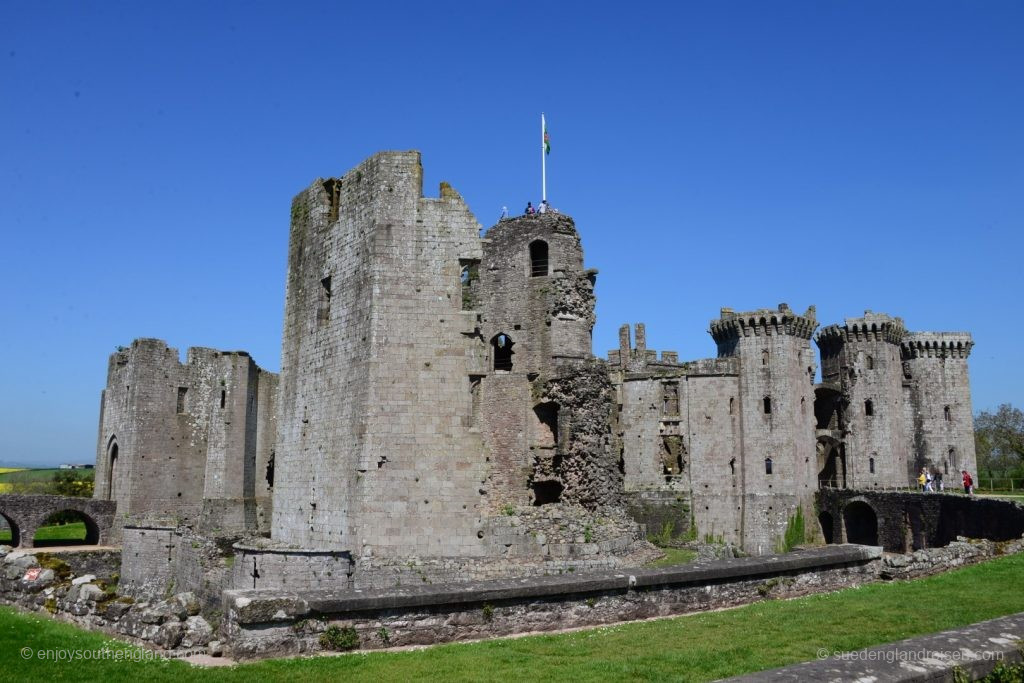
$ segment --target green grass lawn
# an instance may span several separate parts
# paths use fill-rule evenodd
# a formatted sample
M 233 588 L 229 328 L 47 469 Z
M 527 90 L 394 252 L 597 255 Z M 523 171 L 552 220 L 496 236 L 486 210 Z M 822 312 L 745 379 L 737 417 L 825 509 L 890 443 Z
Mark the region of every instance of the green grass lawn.
M 40 527 L 37 531 L 35 537 L 36 541 L 52 542 L 73 541 L 84 541 L 86 537 L 86 528 L 84 522 L 76 522 L 72 523 Z M 0 544 L 9 544 L 12 539 L 10 528 L 0 529 Z
M 21 659 L 23 647 L 97 651 L 105 646 L 128 649 L 103 637 L 33 615 L 25 616 L 0 607 L 0 646 L 5 680 L 44 680 L 169 681 L 190 678 L 219 681 L 336 680 L 373 682 L 414 680 L 473 681 L 616 681 L 620 680 L 703 681 L 814 659 L 818 648 L 845 651 L 952 628 L 1024 610 L 1024 591 L 1019 590 L 1024 572 L 1024 556 L 1016 555 L 917 581 L 879 584 L 787 601 L 767 601 L 732 610 L 561 634 L 439 646 L 419 651 L 356 654 L 333 657 L 269 661 L 223 669 L 194 669 L 181 662 L 149 662 L 79 661 L 71 663 Z
M 658 568 L 678 565 L 690 563 L 697 557 L 697 552 L 689 549 L 669 548 L 659 548 L 666 556 L 648 563 L 645 566 L 649 568 Z

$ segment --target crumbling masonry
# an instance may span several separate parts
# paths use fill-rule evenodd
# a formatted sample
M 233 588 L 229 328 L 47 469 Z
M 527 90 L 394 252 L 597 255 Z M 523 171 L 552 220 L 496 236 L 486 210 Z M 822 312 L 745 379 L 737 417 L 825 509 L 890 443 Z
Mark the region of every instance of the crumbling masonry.
M 112 355 L 100 415 L 96 497 L 117 501 L 117 530 L 124 538 L 123 586 L 160 579 L 189 583 L 167 566 L 199 566 L 185 556 L 204 543 L 174 541 L 182 524 L 207 539 L 234 537 L 234 558 L 222 588 L 359 588 L 621 567 L 651 556 L 643 534 L 699 534 L 738 544 L 756 555 L 775 551 L 799 507 L 810 520 L 818 486 L 905 488 L 921 466 L 944 472 L 975 468 L 967 365 L 969 334 L 907 333 L 899 319 L 872 313 L 818 331 L 824 381 L 815 385 L 814 307 L 799 315 L 787 306 L 740 313 L 725 308 L 710 327 L 718 357 L 688 362 L 646 349 L 643 325 L 620 331 L 620 347 L 601 361 L 591 351 L 597 271 L 585 268 L 580 237 L 570 216 L 551 213 L 502 220 L 480 237 L 481 227 L 456 191 L 444 183 L 437 198 L 423 197 L 419 153 L 386 151 L 370 158 L 342 177 L 316 181 L 293 199 L 280 376 L 262 370 L 244 353 L 190 348 L 186 364 L 161 341 L 144 339 Z

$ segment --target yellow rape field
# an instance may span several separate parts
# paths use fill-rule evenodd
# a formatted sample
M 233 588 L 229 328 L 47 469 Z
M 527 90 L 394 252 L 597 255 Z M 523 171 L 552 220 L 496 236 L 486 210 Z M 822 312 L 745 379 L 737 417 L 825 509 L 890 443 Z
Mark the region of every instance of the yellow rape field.
M 0 483 L 0 494 L 10 492 L 11 488 L 12 485 L 8 483 Z
M 11 472 L 23 471 L 26 468 L 6 468 L 0 467 L 0 474 L 3 474 Z

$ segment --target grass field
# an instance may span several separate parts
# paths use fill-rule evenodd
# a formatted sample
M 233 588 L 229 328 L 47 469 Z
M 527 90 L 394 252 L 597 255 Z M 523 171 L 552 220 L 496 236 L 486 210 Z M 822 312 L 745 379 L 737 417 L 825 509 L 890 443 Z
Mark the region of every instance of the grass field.
M 21 471 L 25 469 L 26 468 L 10 468 L 0 467 L 0 474 L 5 474 L 7 473 Z
M 644 566 L 651 568 L 657 568 L 690 563 L 696 558 L 697 554 L 695 551 L 687 549 L 667 548 L 660 548 L 665 554 L 665 556 Z
M 36 541 L 52 542 L 57 541 L 84 541 L 86 537 L 86 528 L 84 522 L 75 522 L 73 523 L 40 527 L 37 531 L 35 537 Z M 12 540 L 10 528 L 0 529 L 0 544 L 9 544 Z
M 371 682 L 417 680 L 466 681 L 644 681 L 704 681 L 814 659 L 818 649 L 846 651 L 947 629 L 1024 610 L 1024 592 L 1020 588 L 1024 557 L 1017 555 L 916 581 L 873 585 L 794 600 L 763 602 L 732 610 L 569 633 L 440 646 L 417 651 L 373 653 L 262 662 L 221 669 L 194 669 L 179 661 L 153 662 L 95 661 L 95 653 L 104 647 L 131 652 L 139 652 L 101 636 L 33 615 L 21 615 L 8 608 L 0 608 L 0 652 L 4 652 L 4 680 L 37 680 L 172 681 L 184 678 L 217 681 L 249 681 L 338 680 Z M 36 653 L 47 649 L 86 652 L 74 663 L 35 659 Z M 17 654 L 27 647 L 33 649 L 28 660 Z
M 39 482 L 52 480 L 54 475 L 59 472 L 73 472 L 80 478 L 91 478 L 95 470 L 62 470 L 58 468 L 51 468 L 49 469 L 22 469 L 20 470 L 8 469 L 6 471 L 0 470 L 0 483 Z

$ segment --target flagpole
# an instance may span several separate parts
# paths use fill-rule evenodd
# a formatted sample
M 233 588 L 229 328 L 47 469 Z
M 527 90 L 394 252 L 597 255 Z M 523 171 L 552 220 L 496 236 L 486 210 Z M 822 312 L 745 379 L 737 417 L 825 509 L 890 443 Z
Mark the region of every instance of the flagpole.
M 541 147 L 542 159 L 542 201 L 546 201 L 546 144 L 544 138 L 546 128 L 544 115 L 542 111 L 541 118 L 541 126 L 542 130 L 541 139 L 542 143 Z

